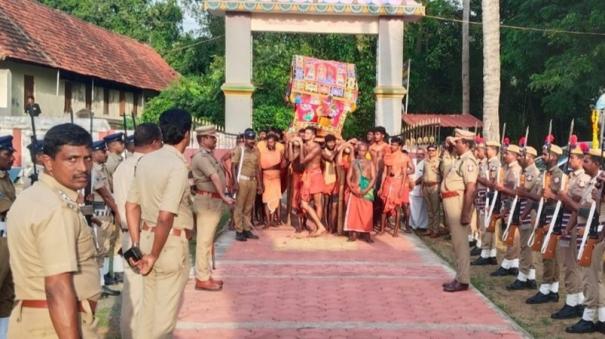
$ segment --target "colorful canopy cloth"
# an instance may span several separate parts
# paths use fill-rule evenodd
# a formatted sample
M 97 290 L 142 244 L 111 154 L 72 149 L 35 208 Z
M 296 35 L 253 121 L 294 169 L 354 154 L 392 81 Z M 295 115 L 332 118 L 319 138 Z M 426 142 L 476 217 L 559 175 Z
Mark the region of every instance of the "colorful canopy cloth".
M 347 202 L 347 208 L 345 216 L 344 227 L 344 231 L 351 231 L 367 233 L 371 232 L 373 227 L 373 192 L 371 189 L 367 194 L 362 197 L 357 196 L 351 193 L 349 194 Z M 362 191 L 366 189 L 369 185 L 370 181 L 367 177 L 360 176 L 359 181 L 359 189 Z
M 266 148 L 260 151 L 260 161 L 263 172 L 263 182 L 264 190 L 262 196 L 262 200 L 267 206 L 270 212 L 273 213 L 279 205 L 281 197 L 281 171 L 279 167 L 282 157 L 282 153 L 276 149 L 272 151 Z
M 295 104 L 295 118 L 292 125 L 292 130 L 297 130 L 310 125 L 318 127 L 324 135 L 330 133 L 340 136 L 347 113 L 355 111 L 358 94 L 355 65 L 340 62 L 317 59 L 309 57 L 295 55 L 292 62 L 291 75 L 287 95 L 291 103 Z

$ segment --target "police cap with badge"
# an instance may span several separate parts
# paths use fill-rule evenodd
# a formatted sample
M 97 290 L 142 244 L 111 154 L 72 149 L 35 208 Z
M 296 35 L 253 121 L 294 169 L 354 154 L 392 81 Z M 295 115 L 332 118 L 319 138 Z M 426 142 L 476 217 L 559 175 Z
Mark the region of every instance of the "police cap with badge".
M 256 139 L 256 134 L 254 130 L 250 128 L 247 128 L 244 132 L 244 139 L 248 139 L 248 140 L 252 139 Z
M 125 142 L 124 133 L 122 132 L 117 132 L 119 133 L 115 133 L 105 136 L 103 139 L 106 144 L 110 144 L 113 142 Z
M 99 140 L 92 143 L 92 150 L 95 151 L 106 150 L 106 142 L 103 140 Z
M 13 138 L 12 135 L 8 135 L 6 136 L 0 136 L 0 151 L 4 151 L 3 150 L 11 152 L 11 153 L 15 151 L 15 150 L 13 147 L 12 142 Z
M 27 146 L 28 150 L 29 150 L 30 154 L 35 155 L 42 154 L 44 149 L 44 145 L 43 140 L 35 140 Z

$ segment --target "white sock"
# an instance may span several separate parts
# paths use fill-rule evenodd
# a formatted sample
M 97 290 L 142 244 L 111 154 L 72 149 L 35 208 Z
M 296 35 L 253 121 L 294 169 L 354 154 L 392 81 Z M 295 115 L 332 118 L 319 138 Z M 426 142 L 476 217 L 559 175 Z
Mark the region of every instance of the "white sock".
M 489 258 L 489 250 L 483 249 L 480 256 L 482 258 L 487 258 L 485 259 Z
M 481 248 L 482 244 L 481 239 L 477 239 L 477 243 L 476 247 Z
M 519 259 L 517 258 L 518 259 L 514 259 L 510 261 L 511 263 L 510 269 L 511 268 L 518 268 L 519 266 Z
M 581 305 L 584 304 L 585 298 L 583 293 L 581 292 L 576 294 L 577 296 L 577 305 Z
M 516 279 L 520 281 L 525 282 L 527 281 L 527 274 L 526 276 L 523 272 L 519 271 Z
M 511 261 L 510 261 L 507 259 L 503 259 L 502 264 L 501 262 L 501 267 L 505 269 L 509 269 L 511 266 Z
M 121 256 L 117 255 L 115 255 L 113 259 L 113 272 L 116 273 L 122 273 L 124 272 L 124 268 L 123 263 Z
M 536 273 L 535 269 L 530 269 L 529 272 L 528 276 L 528 280 L 535 280 L 536 278 Z
M 559 282 L 556 282 L 552 283 L 550 287 L 550 291 L 554 293 L 558 293 L 559 289 Z
M 541 284 L 539 290 L 539 292 L 545 295 L 548 295 L 550 292 L 551 285 L 549 284 Z
M 599 307 L 598 310 L 598 321 L 601 322 L 605 322 L 605 307 Z
M 578 297 L 577 299 L 578 294 L 568 294 L 566 297 L 566 305 L 568 305 L 572 307 L 575 307 L 578 303 Z
M 472 234 L 469 234 L 467 237 L 468 241 L 470 242 L 474 240 L 474 238 Z
M 495 257 L 497 256 L 497 252 L 496 249 L 491 249 L 490 252 L 490 257 Z
M 7 338 L 7 334 L 9 322 L 9 318 L 7 317 L 5 318 L 0 318 L 0 338 Z
M 582 319 L 586 321 L 593 322 L 594 322 L 594 319 L 597 312 L 597 309 L 593 309 L 585 308 L 582 317 Z

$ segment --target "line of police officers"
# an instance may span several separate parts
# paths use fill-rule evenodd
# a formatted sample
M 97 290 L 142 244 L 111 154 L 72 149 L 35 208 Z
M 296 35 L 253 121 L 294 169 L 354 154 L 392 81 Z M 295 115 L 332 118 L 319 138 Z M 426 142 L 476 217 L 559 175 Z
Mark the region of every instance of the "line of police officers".
M 79 338 L 96 338 L 96 305 L 102 294 L 102 276 L 110 266 L 105 259 L 114 259 L 113 269 L 118 272 L 116 253 L 136 253 L 140 255 L 130 255 L 124 278 L 121 324 L 121 335 L 125 338 L 158 338 L 171 337 L 189 273 L 189 242 L 196 228 L 197 254 L 195 260 L 196 290 L 221 290 L 224 282 L 212 279 L 211 252 L 216 230 L 225 205 L 234 203 L 225 193 L 225 173 L 213 154 L 217 142 L 214 128 L 199 128 L 196 133 L 201 150 L 193 157 L 190 169 L 183 154 L 190 141 L 191 114 L 179 109 L 171 109 L 161 115 L 159 125 L 143 124 L 138 126 L 134 135 L 134 147 L 123 162 L 123 135 L 112 135 L 101 142 L 94 142 L 87 131 L 74 124 L 57 125 L 47 132 L 40 148 L 44 171 L 36 182 L 17 196 L 8 174 L 14 160 L 11 136 L 0 137 L 0 328 L 5 332 L 8 323 L 8 338 Z M 88 222 L 83 213 L 86 199 L 84 192 L 91 182 L 95 214 Z M 105 147 L 108 143 L 110 154 L 105 157 Z M 193 178 L 193 186 L 189 185 L 190 172 Z M 99 270 L 100 263 L 106 270 Z
M 441 182 L 440 191 L 447 224 L 451 234 L 456 262 L 456 278 L 442 285 L 445 292 L 456 292 L 468 289 L 470 278 L 470 248 L 467 236 L 472 233 L 471 226 L 476 223 L 478 232 L 477 245 L 480 249 L 472 252 L 480 255 L 471 265 L 496 265 L 496 236 L 501 237 L 506 249 L 499 267 L 491 276 L 516 276 L 515 280 L 505 288 L 511 291 L 537 288 L 533 252 L 542 253 L 543 241 L 545 250 L 541 257 L 543 268 L 542 281 L 535 295 L 525 301 L 529 304 L 539 304 L 559 301 L 559 276 L 562 269 L 566 295 L 565 305 L 550 317 L 554 319 L 581 319 L 565 329 L 569 333 L 605 332 L 605 284 L 603 280 L 603 269 L 605 208 L 601 190 L 605 176 L 600 170 L 605 155 L 599 150 L 573 144 L 569 153 L 569 174 L 564 173 L 559 160 L 563 155 L 562 148 L 552 143 L 549 135 L 541 154 L 547 170 L 541 172 L 536 165 L 537 150 L 521 140 L 520 145 L 501 145 L 496 141 L 484 141 L 468 131 L 456 130 L 454 138 L 447 141 L 452 144 L 457 156 Z M 577 260 L 581 237 L 587 231 L 590 244 L 584 247 L 588 260 Z M 590 221 L 590 207 L 594 201 L 597 211 Z M 553 219 L 553 231 L 549 241 L 546 235 Z M 502 152 L 502 164 L 498 156 Z M 476 221 L 472 221 L 474 212 Z

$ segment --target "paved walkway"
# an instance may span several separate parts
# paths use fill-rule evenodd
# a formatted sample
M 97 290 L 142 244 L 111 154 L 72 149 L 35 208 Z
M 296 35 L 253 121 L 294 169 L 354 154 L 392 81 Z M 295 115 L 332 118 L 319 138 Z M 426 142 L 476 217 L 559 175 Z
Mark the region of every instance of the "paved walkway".
M 314 239 L 296 239 L 290 229 L 280 228 L 258 233 L 262 239 L 243 243 L 233 241 L 233 233 L 229 232 L 222 236 L 217 246 L 218 257 L 215 275 L 226 282 L 222 292 L 198 292 L 193 289 L 193 279 L 186 287 L 184 304 L 180 312 L 176 334 L 177 338 L 426 338 L 519 338 L 526 334 L 475 290 L 453 294 L 442 292 L 441 284 L 452 278 L 452 271 L 414 236 L 395 238 L 386 235 L 378 238 L 372 246 L 359 241 L 351 243 L 342 238 L 330 236 Z

